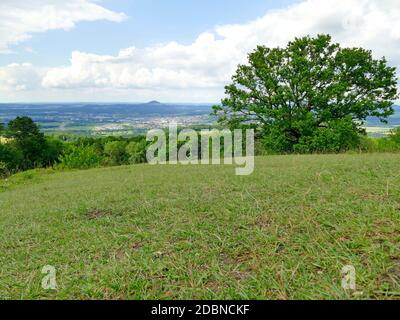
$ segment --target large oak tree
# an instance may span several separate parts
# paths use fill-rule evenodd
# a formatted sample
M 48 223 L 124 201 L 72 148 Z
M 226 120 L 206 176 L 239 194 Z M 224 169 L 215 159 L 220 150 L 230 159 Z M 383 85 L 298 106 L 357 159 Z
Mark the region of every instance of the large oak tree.
M 284 48 L 269 48 L 261 45 L 249 55 L 248 64 L 239 66 L 231 84 L 226 87 L 226 97 L 220 105 L 214 107 L 214 113 L 221 123 L 234 127 L 249 125 L 255 126 L 264 137 L 270 148 L 276 151 L 294 151 L 298 145 L 312 144 L 317 136 L 329 144 L 331 139 L 343 139 L 342 135 L 335 135 L 337 130 L 354 132 L 359 130 L 369 116 L 377 117 L 384 122 L 393 114 L 393 101 L 398 97 L 397 86 L 396 69 L 387 65 L 386 58 L 374 59 L 371 51 L 360 48 L 342 48 L 339 44 L 333 43 L 329 35 L 320 35 L 314 38 L 309 37 L 297 38 Z M 343 135 L 353 140 L 355 135 Z

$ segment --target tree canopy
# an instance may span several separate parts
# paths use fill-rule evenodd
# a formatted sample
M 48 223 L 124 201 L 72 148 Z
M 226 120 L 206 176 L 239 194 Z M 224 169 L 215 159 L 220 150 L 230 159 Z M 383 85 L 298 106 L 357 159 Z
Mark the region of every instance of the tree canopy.
M 26 169 L 31 168 L 37 166 L 43 162 L 43 153 L 46 148 L 46 140 L 43 133 L 41 133 L 38 126 L 31 118 L 27 117 L 17 117 L 17 118 L 9 122 L 7 129 L 7 134 L 13 139 L 13 143 L 22 153 L 23 157 L 22 164 L 22 168 Z
M 374 59 L 371 51 L 360 48 L 343 48 L 338 44 L 332 42 L 330 35 L 320 35 L 314 38 L 310 37 L 297 38 L 284 48 L 271 48 L 260 46 L 253 52 L 249 54 L 248 64 L 239 66 L 230 84 L 226 86 L 226 97 L 220 105 L 214 106 L 214 114 L 219 118 L 219 122 L 233 127 L 248 126 L 256 127 L 269 148 L 279 152 L 289 152 L 304 148 L 306 152 L 311 150 L 323 140 L 328 140 L 335 135 L 338 140 L 346 137 L 352 140 L 344 141 L 344 146 L 336 146 L 339 150 L 354 140 L 354 132 L 359 131 L 369 116 L 377 117 L 384 122 L 393 114 L 393 102 L 398 96 L 397 87 L 396 68 L 388 66 L 386 59 Z M 343 137 L 338 137 L 338 130 L 345 130 Z

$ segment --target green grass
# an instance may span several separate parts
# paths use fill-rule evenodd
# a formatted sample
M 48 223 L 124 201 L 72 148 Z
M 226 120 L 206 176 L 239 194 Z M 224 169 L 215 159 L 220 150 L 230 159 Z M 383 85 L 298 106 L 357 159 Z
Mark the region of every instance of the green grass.
M 257 158 L 254 175 L 247 177 L 235 176 L 233 166 L 151 166 L 145 165 L 67 172 L 39 171 L 20 174 L 0 183 L 0 299 L 49 299 L 333 299 L 400 299 L 400 155 L 386 154 L 368 155 L 296 156 L 276 156 Z M 341 268 L 346 265 L 354 265 L 357 271 L 357 293 L 343 291 L 341 284 Z M 52 264 L 57 270 L 57 291 L 47 291 L 41 288 L 41 268 Z

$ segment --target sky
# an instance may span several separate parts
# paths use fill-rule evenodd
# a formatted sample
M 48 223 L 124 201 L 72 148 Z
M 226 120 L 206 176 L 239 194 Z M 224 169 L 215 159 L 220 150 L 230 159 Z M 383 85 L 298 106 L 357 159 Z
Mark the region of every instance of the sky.
M 400 67 L 400 0 L 187 0 L 0 0 L 0 102 L 142 102 L 152 100 L 167 102 L 217 102 L 224 96 L 224 86 L 228 84 L 238 64 L 246 62 L 247 55 L 258 45 L 283 46 L 294 37 L 327 33 L 344 46 L 361 46 L 372 50 L 377 59 L 385 55 L 391 65 Z

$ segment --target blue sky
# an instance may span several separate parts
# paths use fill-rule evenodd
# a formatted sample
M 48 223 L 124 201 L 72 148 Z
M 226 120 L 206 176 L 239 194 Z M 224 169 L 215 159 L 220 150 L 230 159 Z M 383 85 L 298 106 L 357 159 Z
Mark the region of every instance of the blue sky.
M 171 0 L 0 0 L 0 102 L 101 101 L 133 102 L 155 100 L 170 102 L 218 102 L 224 95 L 224 88 L 240 63 L 246 63 L 247 54 L 258 45 L 283 46 L 295 37 L 325 33 L 331 34 L 334 40 L 345 46 L 360 46 L 371 49 L 377 57 L 386 56 L 392 65 L 400 67 L 400 2 L 396 0 Z
M 217 25 L 244 23 L 262 16 L 269 10 L 283 7 L 296 1 L 293 0 L 187 0 L 105 0 L 98 2 L 106 8 L 118 12 L 123 12 L 129 17 L 121 23 L 116 23 L 108 21 L 79 22 L 75 28 L 69 31 L 59 30 L 54 30 L 43 33 L 37 33 L 29 40 L 13 48 L 14 53 L 6 55 L 0 55 L 0 64 L 31 62 L 39 66 L 55 66 L 67 63 L 72 51 L 77 50 L 87 52 L 94 52 L 98 54 L 114 54 L 122 48 L 133 46 L 143 47 L 170 41 L 175 41 L 186 44 L 193 42 L 200 33 L 212 29 Z

